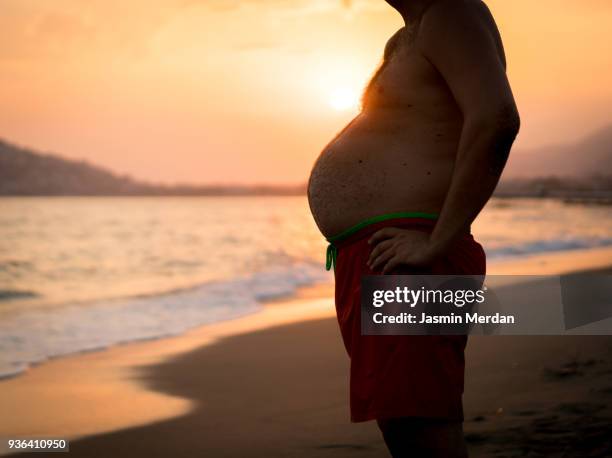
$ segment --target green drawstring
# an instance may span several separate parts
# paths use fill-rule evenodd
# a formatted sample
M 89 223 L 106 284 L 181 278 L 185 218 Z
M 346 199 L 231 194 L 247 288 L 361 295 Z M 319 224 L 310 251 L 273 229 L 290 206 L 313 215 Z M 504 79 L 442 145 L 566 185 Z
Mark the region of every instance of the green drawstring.
M 338 250 L 336 246 L 330 243 L 327 248 L 326 255 L 326 270 L 328 271 L 333 267 L 335 271 L 335 269 Z
M 418 212 L 398 212 L 374 216 L 351 227 L 334 236 L 327 238 L 330 243 L 327 248 L 326 257 L 326 270 L 329 270 L 333 267 L 335 271 L 338 248 L 332 243 L 339 242 L 358 232 L 369 225 L 393 219 L 404 218 L 419 218 L 433 220 L 437 220 L 438 214 Z

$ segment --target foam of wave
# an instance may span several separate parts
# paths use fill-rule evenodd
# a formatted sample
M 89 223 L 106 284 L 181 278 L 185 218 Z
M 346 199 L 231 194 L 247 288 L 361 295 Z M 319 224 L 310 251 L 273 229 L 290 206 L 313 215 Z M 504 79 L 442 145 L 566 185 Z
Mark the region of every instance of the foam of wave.
M 258 311 L 263 301 L 292 295 L 298 287 L 331 280 L 318 263 L 301 262 L 289 264 L 289 259 L 282 258 L 277 266 L 246 276 L 229 281 L 201 284 L 189 289 L 178 290 L 159 295 L 139 296 L 120 300 L 83 304 L 73 304 L 51 310 L 40 308 L 22 310 L 14 316 L 4 317 L 0 325 L 0 378 L 18 375 L 30 366 L 52 358 L 74 353 L 104 349 L 117 344 L 177 335 L 200 325 L 234 318 Z M 562 251 L 612 245 L 612 238 L 591 238 L 577 237 L 571 238 L 531 241 L 521 244 L 501 244 L 497 246 L 485 246 L 489 258 L 499 259 L 545 252 Z M 23 291 L 7 291 L 10 298 L 20 297 Z
M 573 238 L 546 240 L 536 240 L 521 244 L 516 244 L 486 249 L 488 258 L 501 258 L 527 255 L 532 254 L 593 248 L 599 247 L 603 247 L 612 245 L 612 238 L 580 238 L 577 237 Z
M 204 284 L 191 288 L 154 296 L 142 296 L 110 302 L 68 305 L 50 312 L 43 309 L 25 310 L 15 316 L 4 319 L 0 325 L 0 378 L 14 376 L 26 370 L 29 366 L 52 358 L 74 353 L 104 349 L 117 344 L 177 335 L 200 325 L 231 319 L 260 310 L 262 301 L 292 295 L 298 287 L 329 280 L 329 276 L 323 272 L 319 264 L 301 263 L 276 269 L 271 269 L 229 281 Z

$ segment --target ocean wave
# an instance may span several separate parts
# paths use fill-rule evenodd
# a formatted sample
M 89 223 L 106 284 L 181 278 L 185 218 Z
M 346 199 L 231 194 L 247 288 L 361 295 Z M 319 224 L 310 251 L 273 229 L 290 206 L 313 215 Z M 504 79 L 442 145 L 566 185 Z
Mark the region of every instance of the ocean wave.
M 85 304 L 73 304 L 50 311 L 42 309 L 24 310 L 15 316 L 7 317 L 0 323 L 0 378 L 18 375 L 30 366 L 52 358 L 70 354 L 103 349 L 113 345 L 136 341 L 161 338 L 180 334 L 201 325 L 235 318 L 261 310 L 262 301 L 293 295 L 299 287 L 332 280 L 318 263 L 301 262 L 286 266 L 270 269 L 228 281 L 208 283 L 159 295 L 134 297 L 119 300 Z
M 600 247 L 604 247 L 612 245 L 612 238 L 578 238 L 570 238 L 547 240 L 539 240 L 531 241 L 521 244 L 515 244 L 486 249 L 487 258 L 501 258 L 521 256 L 534 254 L 561 251 L 565 251 Z

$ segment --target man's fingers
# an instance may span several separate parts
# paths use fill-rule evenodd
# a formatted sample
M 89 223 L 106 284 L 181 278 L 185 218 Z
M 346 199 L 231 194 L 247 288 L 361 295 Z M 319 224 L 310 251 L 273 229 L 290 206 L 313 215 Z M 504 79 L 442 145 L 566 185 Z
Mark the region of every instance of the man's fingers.
M 384 228 L 374 233 L 367 243 L 371 244 L 375 244 L 383 240 L 394 236 L 402 232 L 402 229 L 398 228 L 388 227 L 389 228 Z
M 378 267 L 382 266 L 391 258 L 395 255 L 395 250 L 391 249 L 387 249 L 389 250 L 384 251 L 377 256 L 377 257 L 373 259 L 369 266 L 372 271 L 375 271 Z
M 367 263 L 368 265 L 381 253 L 392 247 L 395 243 L 395 239 L 389 239 L 384 241 L 377 244 L 372 250 Z
M 401 264 L 402 264 L 402 262 L 399 255 L 397 254 L 396 254 L 387 261 L 382 270 L 383 275 L 384 274 L 388 274 Z

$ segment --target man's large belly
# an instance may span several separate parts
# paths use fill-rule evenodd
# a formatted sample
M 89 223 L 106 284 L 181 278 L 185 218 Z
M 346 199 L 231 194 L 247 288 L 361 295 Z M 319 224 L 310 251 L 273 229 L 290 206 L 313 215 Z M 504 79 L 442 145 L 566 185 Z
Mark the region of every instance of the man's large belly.
M 325 148 L 317 160 L 311 174 L 308 187 L 309 202 L 314 218 L 322 233 L 328 238 L 370 217 L 391 212 L 420 212 L 439 213 L 450 183 L 456 154 L 459 135 L 457 124 L 435 123 L 377 122 L 360 115 L 336 138 Z

